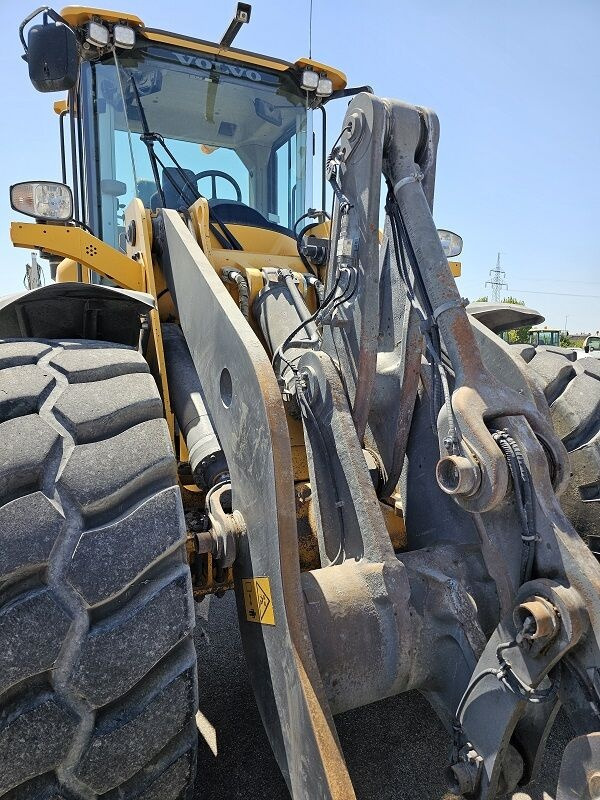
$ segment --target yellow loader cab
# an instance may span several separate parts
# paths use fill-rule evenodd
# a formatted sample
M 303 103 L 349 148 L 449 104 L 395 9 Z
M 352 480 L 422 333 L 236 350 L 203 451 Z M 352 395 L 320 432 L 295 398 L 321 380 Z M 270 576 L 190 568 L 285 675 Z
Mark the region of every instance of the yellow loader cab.
M 311 108 L 346 86 L 346 78 L 340 71 L 305 58 L 293 63 L 231 48 L 228 35 L 218 44 L 145 27 L 139 17 L 83 7 L 69 7 L 60 12 L 64 20 L 77 29 L 91 31 L 83 45 L 80 85 L 81 108 L 75 123 L 82 128 L 82 152 L 87 163 L 95 165 L 84 177 L 84 221 L 105 242 L 125 251 L 126 234 L 123 210 L 137 196 L 146 209 L 190 207 L 199 193 L 208 200 L 192 215 L 215 268 L 265 265 L 273 261 L 303 271 L 293 232 L 294 222 L 305 212 L 312 187 L 307 186 L 307 159 L 312 160 Z M 104 54 L 98 42 L 115 30 L 124 46 L 106 47 Z M 58 280 L 73 279 L 73 263 L 62 264 Z M 145 130 L 160 134 L 160 142 L 145 140 Z M 302 80 L 315 82 L 311 94 L 302 88 Z M 243 255 L 221 253 L 225 246 Z M 149 156 L 149 144 L 157 161 L 153 164 Z

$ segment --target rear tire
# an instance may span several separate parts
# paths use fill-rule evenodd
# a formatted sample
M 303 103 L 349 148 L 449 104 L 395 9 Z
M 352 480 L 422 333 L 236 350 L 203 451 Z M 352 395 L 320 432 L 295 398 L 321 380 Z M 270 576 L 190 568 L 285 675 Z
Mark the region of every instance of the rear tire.
M 194 608 L 185 548 L 186 533 L 172 449 L 157 387 L 141 354 L 129 348 L 100 342 L 0 341 L 0 797 L 10 800 L 118 800 L 177 800 L 186 797 L 195 773 L 197 736 L 194 719 L 197 707 L 196 658 L 192 640 Z
M 569 486 L 561 497 L 561 504 L 574 527 L 587 541 L 590 536 L 600 536 L 600 360 L 588 357 L 577 359 L 576 351 L 564 348 L 544 347 L 535 348 L 528 345 L 513 345 L 529 365 L 532 378 L 544 393 L 549 404 L 554 427 L 569 452 L 572 476 Z

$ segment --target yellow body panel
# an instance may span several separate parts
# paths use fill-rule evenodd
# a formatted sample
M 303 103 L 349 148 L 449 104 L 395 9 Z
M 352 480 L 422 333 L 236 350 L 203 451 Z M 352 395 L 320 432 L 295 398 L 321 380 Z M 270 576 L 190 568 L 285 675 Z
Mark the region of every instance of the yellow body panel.
M 124 12 L 97 8 L 85 6 L 67 6 L 60 11 L 60 15 L 73 27 L 79 27 L 94 18 L 98 18 L 110 23 L 120 22 L 129 24 L 138 27 L 144 27 L 143 21 L 136 15 Z
M 407 536 L 404 518 L 402 511 L 395 508 L 384 502 L 380 501 L 379 505 L 382 512 L 387 529 L 395 551 L 399 551 L 407 547 Z
M 142 265 L 81 228 L 74 226 L 13 222 L 10 229 L 10 237 L 14 246 L 42 250 L 68 258 L 114 281 L 124 288 L 139 291 L 147 291 L 144 270 Z
M 280 267 L 290 269 L 296 272 L 306 272 L 299 256 L 289 256 L 271 255 L 258 252 L 237 251 L 220 249 L 219 250 L 213 249 L 211 261 L 214 268 L 219 272 L 225 267 L 248 268 L 261 269 L 267 267 Z
M 302 272 L 306 271 L 297 252 L 296 242 L 292 237 L 269 229 L 231 223 L 227 223 L 227 227 L 239 242 L 243 250 L 223 249 L 210 230 L 208 201 L 204 198 L 199 198 L 190 209 L 190 214 L 193 230 L 207 257 L 218 272 L 224 267 L 246 267 L 259 269 L 269 266 L 280 266 Z
M 260 67 L 282 72 L 290 69 L 291 65 L 287 62 L 258 54 L 240 51 L 226 47 L 222 47 L 218 44 L 195 39 L 189 39 L 177 34 L 145 29 L 143 33 L 144 37 L 151 41 L 162 43 L 212 55 L 220 55 L 229 59 Z
M 462 266 L 461 262 L 455 261 L 448 261 L 453 277 L 461 277 L 461 270 Z
M 152 259 L 152 232 L 148 210 L 144 206 L 141 200 L 134 198 L 125 209 L 125 226 L 128 230 L 133 224 L 136 232 L 134 243 L 127 242 L 127 248 L 128 256 L 137 263 L 142 265 L 146 280 L 146 291 L 156 299 L 157 297 L 154 267 Z M 148 359 L 154 369 L 155 377 L 159 382 L 167 422 L 172 442 L 174 442 L 174 416 L 171 406 L 167 379 L 160 318 L 158 308 L 154 307 L 150 312 L 151 326 L 151 337 L 149 346 Z
M 201 247 L 216 272 L 221 275 L 224 268 L 239 269 L 244 275 L 249 285 L 249 304 L 251 308 L 257 294 L 263 287 L 264 283 L 261 270 L 268 267 L 280 267 L 301 274 L 307 272 L 298 254 L 295 240 L 291 237 L 279 232 L 263 228 L 228 223 L 227 227 L 245 249 L 241 250 L 223 249 L 209 229 L 209 208 L 206 198 L 199 198 L 190 209 L 190 225 Z M 298 289 L 306 296 L 307 303 L 312 312 L 316 309 L 314 291 L 306 293 L 306 286 L 302 281 Z M 249 322 L 260 339 L 261 334 L 251 314 Z M 233 297 L 237 300 L 237 289 L 236 285 L 226 284 Z
M 59 115 L 64 112 L 68 110 L 69 106 L 68 105 L 68 99 L 62 99 L 64 100 L 55 101 L 53 105 L 54 112 Z
M 123 12 L 84 6 L 67 6 L 59 13 L 73 27 L 82 26 L 93 18 L 100 19 L 109 23 L 122 22 L 140 29 L 140 34 L 150 41 L 162 43 L 212 55 L 220 55 L 232 60 L 281 72 L 308 67 L 323 73 L 332 80 L 334 89 L 344 88 L 346 84 L 346 77 L 340 70 L 305 57 L 293 63 L 260 54 L 238 50 L 234 48 L 224 47 L 219 44 L 191 38 L 174 33 L 155 30 L 146 28 L 143 21 L 136 15 Z
M 244 252 L 258 252 L 268 255 L 291 257 L 299 259 L 296 242 L 292 237 L 273 230 L 246 225 L 228 223 L 227 227 L 242 246 Z M 212 242 L 214 250 L 221 247 L 211 233 Z

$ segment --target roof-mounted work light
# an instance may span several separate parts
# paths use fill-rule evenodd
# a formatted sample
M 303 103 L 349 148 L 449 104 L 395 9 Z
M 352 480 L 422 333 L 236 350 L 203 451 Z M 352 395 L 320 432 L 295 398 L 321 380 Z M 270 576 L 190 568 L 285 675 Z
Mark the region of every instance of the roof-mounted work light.
M 86 31 L 86 41 L 90 44 L 97 47 L 106 47 L 109 42 L 109 31 L 107 27 L 96 21 L 91 21 L 87 24 Z
M 135 43 L 135 32 L 133 28 L 127 25 L 119 24 L 115 24 L 113 30 L 113 38 L 115 46 L 125 49 L 130 49 L 134 47 Z

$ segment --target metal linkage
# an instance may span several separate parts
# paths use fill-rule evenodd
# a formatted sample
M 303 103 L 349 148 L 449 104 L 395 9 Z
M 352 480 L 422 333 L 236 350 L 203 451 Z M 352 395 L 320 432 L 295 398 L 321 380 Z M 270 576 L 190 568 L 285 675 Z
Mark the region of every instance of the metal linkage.
M 231 507 L 231 485 L 228 481 L 215 486 L 207 493 L 206 504 L 210 526 L 207 531 L 200 532 L 196 534 L 198 553 L 210 553 L 216 561 L 219 568 L 226 569 L 232 566 L 236 558 L 238 538 L 246 532 L 246 526 L 242 514 Z
M 443 682 L 448 666 L 441 658 L 444 638 L 448 633 L 441 609 L 456 621 L 456 609 L 440 596 L 436 615 L 417 601 L 423 585 L 433 586 L 427 559 L 416 560 L 413 553 L 402 554 L 411 588 L 411 603 L 431 641 L 427 652 L 436 666 L 428 671 L 417 656 L 413 668 L 420 688 L 459 737 L 453 771 L 461 789 L 482 800 L 530 779 L 535 772 L 561 693 L 577 694 L 575 671 L 583 693 L 591 690 L 581 675 L 597 668 L 600 631 L 598 627 L 600 572 L 561 512 L 555 495 L 568 471 L 565 449 L 552 428 L 547 409 L 519 371 L 513 369 L 508 380 L 498 367 L 502 360 L 492 354 L 493 371 L 484 366 L 475 333 L 457 290 L 431 216 L 438 123 L 430 110 L 360 94 L 350 105 L 331 163 L 336 185 L 328 277 L 329 290 L 341 271 L 335 257 L 351 239 L 357 274 L 356 302 L 346 311 L 345 326 L 324 331 L 323 347 L 340 374 L 319 387 L 319 398 L 333 398 L 332 406 L 312 409 L 322 431 L 315 437 L 312 417 L 305 415 L 306 436 L 310 447 L 311 481 L 323 522 L 324 557 L 337 553 L 333 542 L 327 548 L 328 532 L 341 524 L 345 558 L 360 552 L 360 534 L 352 533 L 352 512 L 342 500 L 343 515 L 334 516 L 335 500 L 328 487 L 327 470 L 342 479 L 344 439 L 332 434 L 338 393 L 348 398 L 357 441 L 380 442 L 392 432 L 381 423 L 381 410 L 385 407 L 379 344 L 389 292 L 389 272 L 380 270 L 368 232 L 377 228 L 380 173 L 389 183 L 384 266 L 393 265 L 422 335 L 432 370 L 426 393 L 431 399 L 441 458 L 434 473 L 441 491 L 459 502 L 455 523 L 475 531 L 478 553 L 465 549 L 466 573 L 474 577 L 483 564 L 495 582 L 498 596 L 474 586 L 476 615 L 483 627 L 495 618 L 496 630 L 483 648 L 472 638 L 469 667 L 454 670 L 452 684 Z M 430 491 L 429 541 L 435 548 L 435 516 L 446 506 Z M 570 650 L 574 651 L 560 682 L 546 684 L 547 676 Z M 448 581 L 457 580 L 451 564 L 440 566 Z M 513 620 L 514 608 L 532 612 L 517 624 Z M 547 575 L 572 587 L 566 594 L 560 583 L 548 585 Z M 591 625 L 584 619 L 582 596 L 586 598 Z M 550 630 L 542 636 L 542 618 L 544 609 Z M 593 629 L 593 648 L 581 633 Z M 382 446 L 383 464 L 390 464 L 389 452 Z M 468 664 L 470 653 L 463 640 L 462 649 Z M 420 453 L 416 443 L 410 453 Z M 498 600 L 502 615 L 498 624 Z

